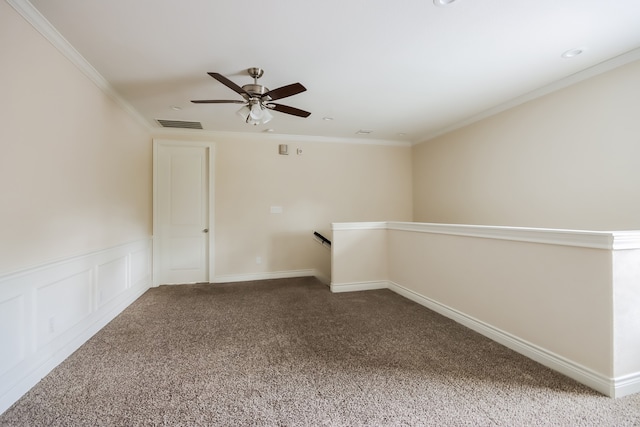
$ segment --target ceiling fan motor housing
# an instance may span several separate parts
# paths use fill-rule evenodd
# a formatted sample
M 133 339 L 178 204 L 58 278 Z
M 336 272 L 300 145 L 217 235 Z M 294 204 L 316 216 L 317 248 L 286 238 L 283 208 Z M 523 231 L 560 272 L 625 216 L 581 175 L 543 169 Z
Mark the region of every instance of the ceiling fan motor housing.
M 247 84 L 242 86 L 242 89 L 249 93 L 253 97 L 260 97 L 269 91 L 269 89 L 257 83 L 257 79 L 263 76 L 264 72 L 263 68 L 256 67 L 252 67 L 247 69 L 248 74 L 254 79 L 254 84 Z
M 269 91 L 269 89 L 264 86 L 257 84 L 247 84 L 242 86 L 242 90 L 243 89 L 247 92 L 253 96 L 257 96 L 259 97 L 263 95 Z

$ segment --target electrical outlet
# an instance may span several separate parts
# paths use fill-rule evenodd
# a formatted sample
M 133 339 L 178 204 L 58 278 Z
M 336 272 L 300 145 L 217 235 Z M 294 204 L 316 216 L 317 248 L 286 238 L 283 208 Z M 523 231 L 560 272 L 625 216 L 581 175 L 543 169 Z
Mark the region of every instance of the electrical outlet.
M 262 258 L 259 256 L 257 256 L 256 259 L 256 264 L 261 264 L 262 262 Z

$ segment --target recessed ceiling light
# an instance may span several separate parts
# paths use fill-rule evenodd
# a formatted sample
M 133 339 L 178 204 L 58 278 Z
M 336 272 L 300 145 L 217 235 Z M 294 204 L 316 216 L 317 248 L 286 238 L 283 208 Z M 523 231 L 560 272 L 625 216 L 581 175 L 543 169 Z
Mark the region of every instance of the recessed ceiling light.
M 585 51 L 584 50 L 583 48 L 575 48 L 565 51 L 561 56 L 561 57 L 567 59 L 572 58 L 581 54 Z
M 335 119 L 332 117 L 323 117 L 323 120 L 326 121 L 331 121 Z
M 356 134 L 363 135 L 369 134 L 373 132 L 372 130 L 361 129 L 357 131 Z
M 455 2 L 457 0 L 433 0 L 434 5 L 440 7 L 448 6 L 449 5 Z
M 175 111 L 179 111 L 183 109 L 179 106 L 173 105 L 169 107 L 171 108 L 169 109 L 171 109 Z
M 262 132 L 270 133 L 274 132 L 274 129 L 270 128 L 266 129 Z

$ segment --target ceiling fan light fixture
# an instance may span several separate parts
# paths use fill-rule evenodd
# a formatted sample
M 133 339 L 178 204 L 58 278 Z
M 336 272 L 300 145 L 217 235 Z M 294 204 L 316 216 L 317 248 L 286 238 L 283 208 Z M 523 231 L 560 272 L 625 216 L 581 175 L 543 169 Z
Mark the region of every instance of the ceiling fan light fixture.
M 243 118 L 244 121 L 247 121 L 250 113 L 251 111 L 247 105 L 243 105 L 237 112 L 238 115 Z
M 245 105 L 236 112 L 241 117 L 242 117 L 245 122 L 253 125 L 264 124 L 272 120 L 273 116 L 269 111 L 262 106 L 260 102 L 256 101 Z
M 266 109 L 263 110 L 263 115 L 261 123 L 263 124 L 267 123 L 273 119 L 273 115 Z
M 259 102 L 253 102 L 251 103 L 250 112 L 250 117 L 252 120 L 259 121 L 261 120 L 264 114 L 264 111 L 262 107 Z

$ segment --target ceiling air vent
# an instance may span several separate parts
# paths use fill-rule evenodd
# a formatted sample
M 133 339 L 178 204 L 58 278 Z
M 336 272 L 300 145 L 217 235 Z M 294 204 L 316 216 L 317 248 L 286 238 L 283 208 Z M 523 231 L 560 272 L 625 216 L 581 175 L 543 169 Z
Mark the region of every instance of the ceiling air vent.
M 157 119 L 157 122 L 162 126 L 166 128 L 171 128 L 192 129 L 203 129 L 201 122 L 187 121 L 165 120 Z

